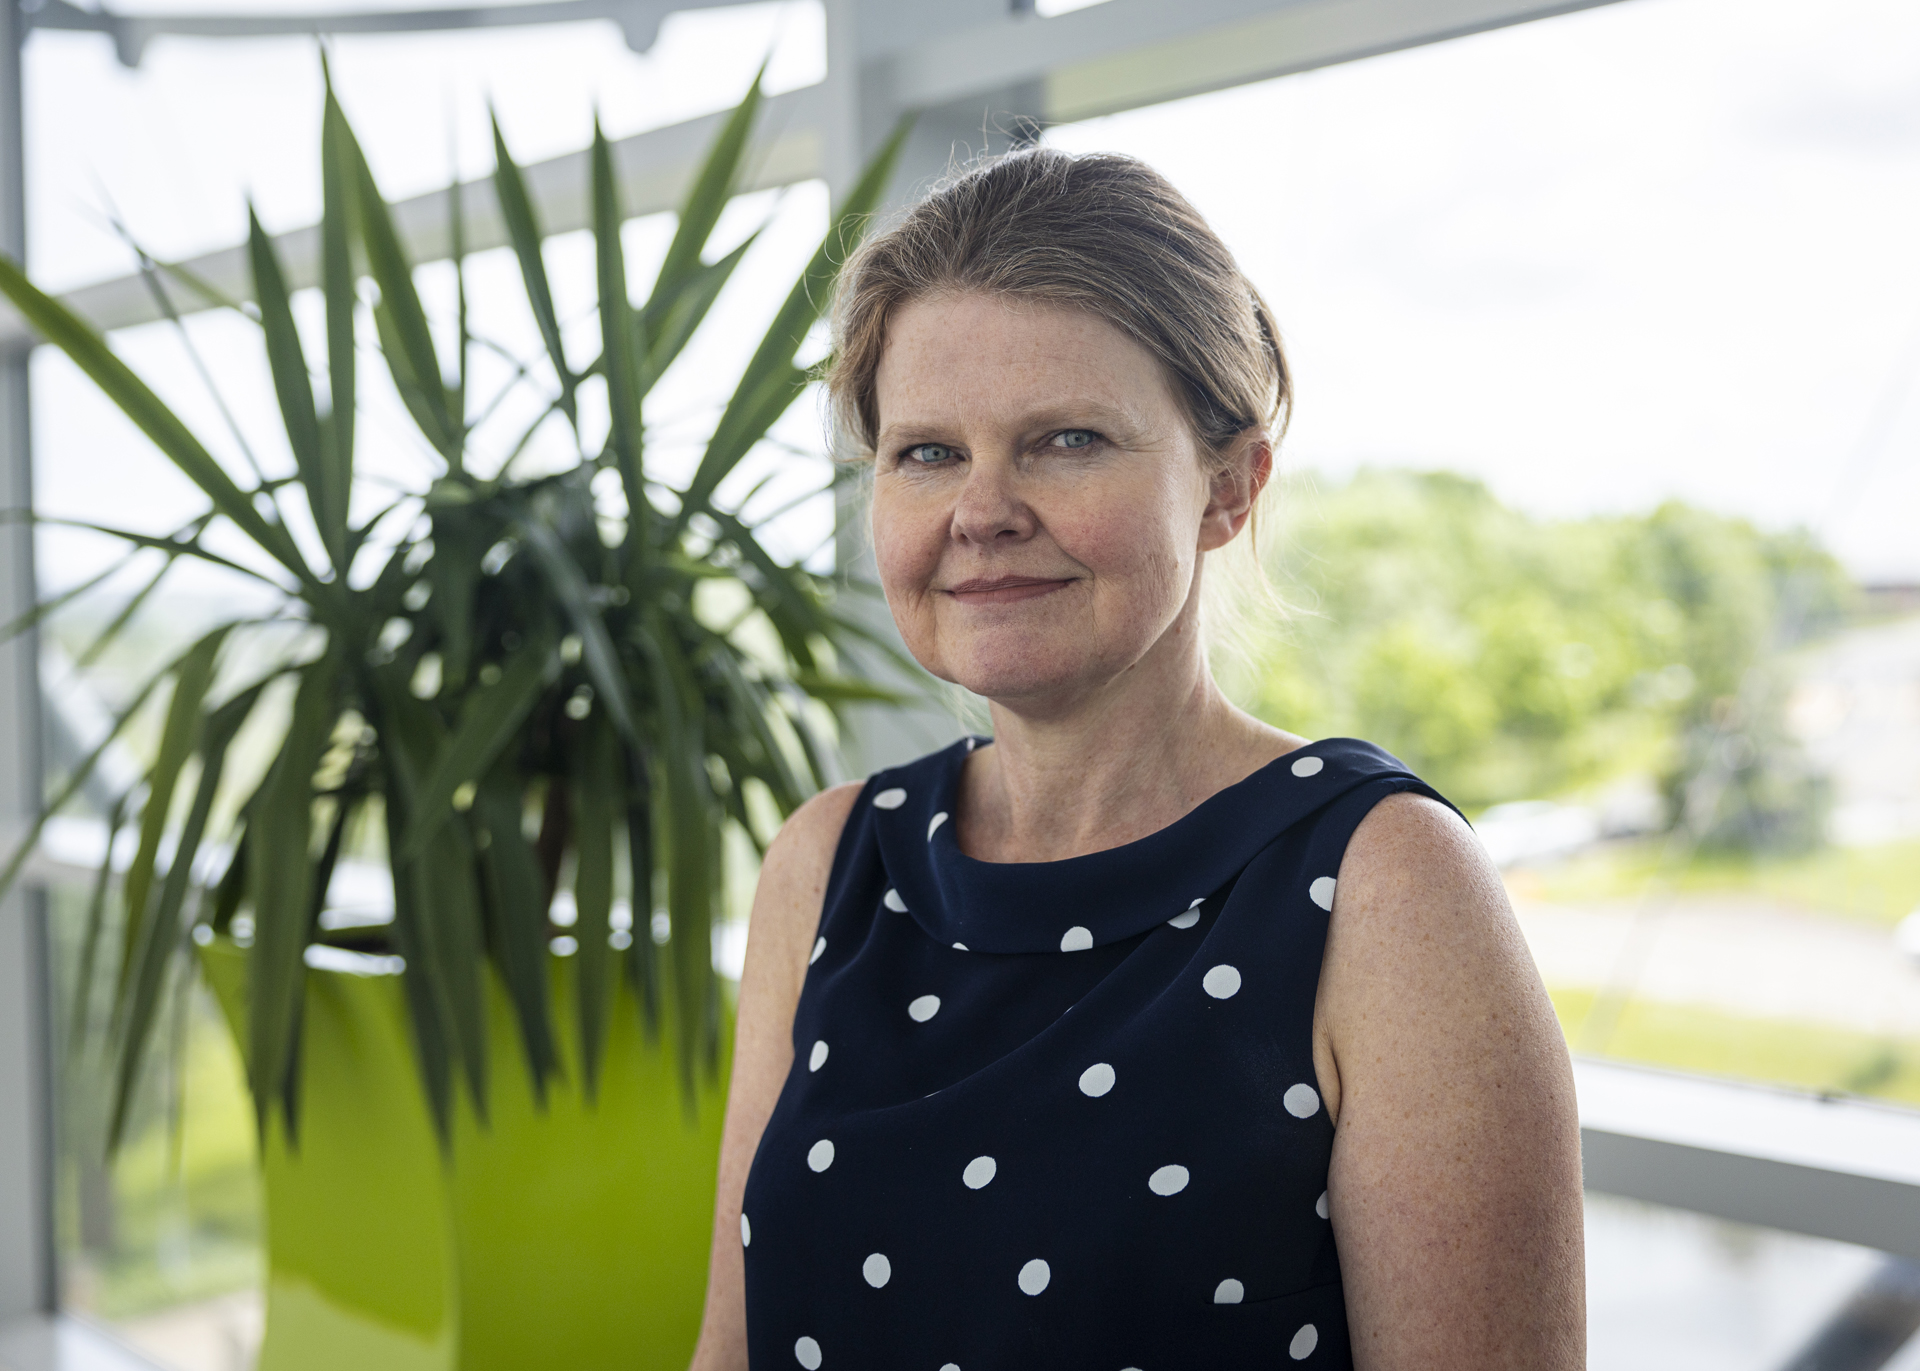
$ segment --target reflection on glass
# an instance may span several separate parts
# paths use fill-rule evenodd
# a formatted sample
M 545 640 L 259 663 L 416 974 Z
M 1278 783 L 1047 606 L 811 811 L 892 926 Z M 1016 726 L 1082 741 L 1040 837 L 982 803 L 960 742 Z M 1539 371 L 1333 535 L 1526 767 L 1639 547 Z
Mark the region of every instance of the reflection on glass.
M 60 1134 L 55 1197 L 61 1303 L 66 1310 L 110 1324 L 119 1338 L 179 1371 L 248 1371 L 261 1334 L 261 1209 L 251 1110 L 234 1041 L 203 989 L 176 996 L 170 1009 L 172 1041 L 139 1100 L 121 1152 L 111 1165 L 104 1160 L 107 1089 L 90 1054 L 68 1050 L 60 1066 Z M 69 887 L 53 892 L 50 918 L 60 1024 L 73 1024 L 72 976 L 85 919 L 86 891 Z

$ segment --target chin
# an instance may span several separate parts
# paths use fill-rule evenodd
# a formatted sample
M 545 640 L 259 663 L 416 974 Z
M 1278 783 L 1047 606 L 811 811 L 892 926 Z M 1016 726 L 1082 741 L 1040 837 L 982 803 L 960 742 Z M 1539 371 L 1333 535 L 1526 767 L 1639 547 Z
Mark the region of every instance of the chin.
M 979 696 L 998 703 L 1016 705 L 1023 701 L 1037 701 L 1077 692 L 1084 687 L 1093 664 L 1080 655 L 1062 656 L 1056 642 L 1047 650 L 1013 650 L 978 647 L 968 652 L 951 654 L 947 659 L 950 671 L 936 673 Z

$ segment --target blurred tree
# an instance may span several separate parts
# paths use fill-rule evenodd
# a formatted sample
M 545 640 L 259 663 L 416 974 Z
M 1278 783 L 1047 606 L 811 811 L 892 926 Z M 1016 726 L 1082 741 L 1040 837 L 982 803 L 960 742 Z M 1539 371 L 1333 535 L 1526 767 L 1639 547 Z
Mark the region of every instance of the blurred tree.
M 1264 718 L 1308 735 L 1351 734 L 1379 741 L 1465 807 L 1556 793 L 1632 772 L 1660 774 L 1676 807 L 1696 776 L 1716 775 L 1709 814 L 1698 791 L 1691 819 L 1707 842 L 1799 842 L 1818 832 L 1824 796 L 1780 721 L 1784 698 L 1775 661 L 1783 650 L 1842 623 L 1854 592 L 1839 567 L 1808 533 L 1763 534 L 1747 523 L 1672 502 L 1646 516 L 1537 520 L 1501 505 L 1480 483 L 1454 474 L 1366 470 L 1342 486 L 1284 493 L 1279 548 L 1269 567 L 1273 582 L 1302 610 L 1271 639 L 1248 693 Z

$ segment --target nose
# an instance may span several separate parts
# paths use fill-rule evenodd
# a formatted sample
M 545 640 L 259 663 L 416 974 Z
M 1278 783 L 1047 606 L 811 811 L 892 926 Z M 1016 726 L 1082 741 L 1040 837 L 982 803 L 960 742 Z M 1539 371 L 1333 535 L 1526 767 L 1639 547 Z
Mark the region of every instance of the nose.
M 1023 540 L 1032 536 L 1036 526 L 1035 516 L 1016 490 L 1016 476 L 1011 463 L 975 455 L 956 499 L 951 522 L 951 535 L 956 541 L 984 546 Z

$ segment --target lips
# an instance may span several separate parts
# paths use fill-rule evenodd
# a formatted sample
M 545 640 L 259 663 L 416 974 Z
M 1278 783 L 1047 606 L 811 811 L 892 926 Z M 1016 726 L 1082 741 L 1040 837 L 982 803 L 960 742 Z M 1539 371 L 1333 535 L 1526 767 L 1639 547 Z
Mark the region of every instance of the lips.
M 1058 579 L 1012 576 L 969 579 L 947 588 L 946 593 L 959 603 L 978 605 L 1003 604 L 1041 597 L 1063 588 L 1072 582 L 1068 579 Z

